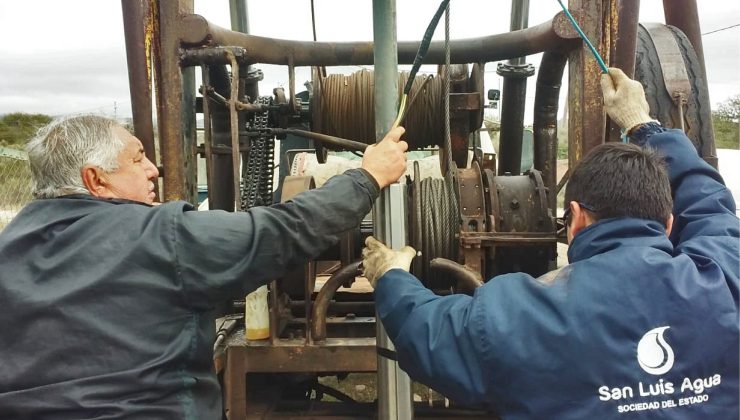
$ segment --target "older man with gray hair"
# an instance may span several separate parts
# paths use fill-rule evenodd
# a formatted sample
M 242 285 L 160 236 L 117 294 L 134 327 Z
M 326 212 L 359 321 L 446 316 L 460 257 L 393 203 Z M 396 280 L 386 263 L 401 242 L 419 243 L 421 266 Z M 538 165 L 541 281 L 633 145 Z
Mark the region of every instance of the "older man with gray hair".
M 380 143 L 367 147 L 361 167 L 334 177 L 321 188 L 298 195 L 289 202 L 232 214 L 224 211 L 197 212 L 186 202 L 171 202 L 152 207 L 158 171 L 145 154 L 141 142 L 113 120 L 96 116 L 80 116 L 58 120 L 41 130 L 27 146 L 37 195 L 0 234 L 0 305 L 0 419 L 42 419 L 216 419 L 222 416 L 220 389 L 212 366 L 212 346 L 215 334 L 213 309 L 217 303 L 248 293 L 323 251 L 368 213 L 380 189 L 396 181 L 404 173 L 406 142 L 400 140 L 404 128 L 393 129 Z

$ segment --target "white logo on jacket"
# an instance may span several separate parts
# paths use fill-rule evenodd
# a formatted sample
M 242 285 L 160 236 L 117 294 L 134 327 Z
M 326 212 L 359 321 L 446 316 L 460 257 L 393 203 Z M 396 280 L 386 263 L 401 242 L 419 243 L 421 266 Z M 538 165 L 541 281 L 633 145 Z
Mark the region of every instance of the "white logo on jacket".
M 674 361 L 674 354 L 672 348 L 665 340 L 663 336 L 664 332 L 670 326 L 663 326 L 648 331 L 640 340 L 637 347 L 637 359 L 640 366 L 645 372 L 654 375 L 662 375 L 666 373 L 673 367 Z

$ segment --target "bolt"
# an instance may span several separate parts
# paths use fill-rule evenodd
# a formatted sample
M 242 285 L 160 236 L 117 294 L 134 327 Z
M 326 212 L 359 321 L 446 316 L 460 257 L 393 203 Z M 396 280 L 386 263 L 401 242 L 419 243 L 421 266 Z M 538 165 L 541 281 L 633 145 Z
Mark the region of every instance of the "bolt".
M 513 199 L 510 203 L 510 208 L 514 210 L 518 209 L 520 206 L 520 205 L 517 199 Z

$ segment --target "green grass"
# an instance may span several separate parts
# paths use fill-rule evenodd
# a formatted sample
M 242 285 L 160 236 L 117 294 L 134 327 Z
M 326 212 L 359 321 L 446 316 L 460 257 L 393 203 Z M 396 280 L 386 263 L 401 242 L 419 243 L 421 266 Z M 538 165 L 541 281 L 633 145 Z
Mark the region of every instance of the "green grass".
M 715 144 L 717 149 L 740 149 L 740 136 L 737 131 L 740 130 L 740 123 L 738 123 L 714 117 L 713 120 L 713 125 L 715 136 Z

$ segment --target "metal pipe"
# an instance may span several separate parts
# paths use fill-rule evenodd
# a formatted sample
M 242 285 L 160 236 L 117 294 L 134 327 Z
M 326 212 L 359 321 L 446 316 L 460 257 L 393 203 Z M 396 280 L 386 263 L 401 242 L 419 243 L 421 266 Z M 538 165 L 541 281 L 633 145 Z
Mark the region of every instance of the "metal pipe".
M 234 195 L 231 156 L 230 151 L 228 155 L 224 154 L 213 153 L 210 171 L 217 182 L 211 182 L 208 193 L 209 197 L 209 208 L 233 211 Z M 231 151 L 231 130 L 228 107 L 220 106 L 214 106 L 210 109 L 212 136 L 212 147 L 214 151 L 224 147 Z M 226 67 L 222 65 L 209 66 L 209 81 L 213 88 L 215 93 L 225 97 L 230 95 L 230 83 Z M 212 100 L 204 96 L 204 102 Z
M 381 140 L 386 132 L 390 129 L 397 115 L 398 99 L 398 49 L 396 36 L 396 0 L 373 0 L 373 21 L 374 43 L 370 45 L 373 52 L 372 58 L 375 65 L 374 93 L 375 129 L 376 139 Z M 377 374 L 378 417 L 384 419 L 400 419 L 404 420 L 413 418 L 413 410 L 410 379 L 406 373 L 400 369 L 397 362 L 378 355 Z M 375 205 L 373 215 L 375 234 L 390 247 L 398 249 L 405 245 L 406 232 L 405 219 L 405 191 L 401 184 L 394 184 L 382 191 Z M 381 348 L 392 350 L 394 347 L 379 318 L 376 324 L 376 345 Z
M 151 81 L 152 83 L 152 71 L 151 62 L 148 58 L 152 44 L 154 28 L 151 0 L 121 0 L 123 19 L 130 92 L 134 131 L 135 136 L 141 141 L 147 157 L 157 166 L 157 157 L 155 153 Z M 155 183 L 155 195 L 161 199 L 158 183 Z
M 501 105 L 501 126 L 499 138 L 499 151 L 498 174 L 501 175 L 508 173 L 512 175 L 519 175 L 521 171 L 522 143 L 524 119 L 524 108 L 526 104 L 526 78 L 516 78 L 504 76 Z
M 244 33 L 249 33 L 248 9 L 247 0 L 229 0 L 230 18 L 231 26 L 232 30 Z
M 534 168 L 542 172 L 544 184 L 549 189 L 548 204 L 551 210 L 556 214 L 556 202 L 557 194 L 555 190 L 557 179 L 556 171 L 558 136 L 557 129 L 558 123 L 557 116 L 559 105 L 559 98 L 565 66 L 568 58 L 566 53 L 556 52 L 545 52 L 542 58 L 538 74 L 534 106 L 533 134 L 534 150 Z
M 480 273 L 446 258 L 435 258 L 430 261 L 430 271 L 436 271 L 438 276 L 443 275 L 455 281 L 455 282 L 464 294 L 472 295 L 475 289 L 483 285 L 484 283 Z
M 520 56 L 511 59 L 505 64 L 498 64 L 497 73 L 504 77 L 501 106 L 501 127 L 499 143 L 499 160 L 498 171 L 500 175 L 507 173 L 514 175 L 519 175 L 521 171 L 521 162 L 524 125 L 524 117 L 526 102 L 526 96 L 527 78 L 534 73 L 534 66 L 525 64 L 525 57 Z M 510 30 L 514 32 L 526 29 L 528 24 L 529 0 L 512 0 Z
M 213 176 L 213 146 L 211 122 L 210 101 L 208 91 L 210 88 L 210 71 L 208 65 L 203 65 L 201 68 L 201 73 L 203 89 L 202 90 L 202 107 L 204 119 L 204 138 L 205 162 L 208 193 L 212 191 L 215 180 Z M 212 200 L 209 200 L 209 209 L 215 209 L 214 204 Z
M 329 144 L 333 146 L 349 150 L 364 151 L 368 146 L 367 144 L 356 141 L 346 139 L 314 132 L 295 129 L 271 129 L 270 132 L 276 135 L 289 134 Z
M 314 342 L 320 342 L 325 340 L 327 335 L 326 328 L 326 319 L 330 303 L 339 287 L 358 276 L 358 271 L 361 261 L 356 261 L 343 267 L 331 276 L 322 287 L 315 299 L 311 316 L 311 336 Z M 306 300 L 310 300 L 309 296 Z
M 218 45 L 240 46 L 249 50 L 248 64 L 258 63 L 288 65 L 291 56 L 295 66 L 370 65 L 374 63 L 373 42 L 358 42 L 336 43 L 286 40 L 254 36 L 228 30 L 209 22 L 203 16 L 192 14 L 182 17 L 180 24 L 180 35 L 184 44 L 193 46 Z M 495 61 L 563 48 L 568 48 L 568 43 L 580 38 L 561 11 L 551 20 L 527 29 L 482 37 L 451 41 L 451 62 L 457 64 Z M 399 63 L 411 64 L 418 49 L 419 41 L 397 42 L 398 50 L 397 58 Z M 444 45 L 440 40 L 432 42 L 423 64 L 444 64 Z
M 510 26 L 510 31 L 515 31 L 527 28 L 528 27 L 529 7 L 529 0 L 512 0 Z M 525 57 L 516 57 L 509 60 L 509 64 L 518 65 L 524 64 Z

